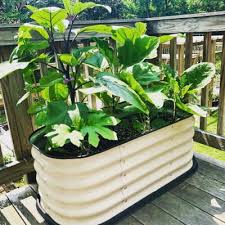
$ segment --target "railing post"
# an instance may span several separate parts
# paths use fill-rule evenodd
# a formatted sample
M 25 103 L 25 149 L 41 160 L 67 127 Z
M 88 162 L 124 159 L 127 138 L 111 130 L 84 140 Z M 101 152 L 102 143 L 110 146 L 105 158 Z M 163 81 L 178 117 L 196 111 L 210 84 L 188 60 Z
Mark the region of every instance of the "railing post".
M 185 51 L 185 69 L 186 69 L 192 66 L 192 62 L 193 48 L 193 34 L 191 33 L 187 33 L 186 36 Z
M 223 42 L 222 59 L 221 72 L 220 85 L 220 89 L 219 104 L 218 119 L 217 134 L 222 136 L 223 134 L 224 136 L 225 122 L 225 34 L 224 32 L 223 38 Z
M 206 62 L 210 62 L 211 60 L 212 41 L 212 39 L 211 41 L 212 33 L 206 33 L 204 37 L 204 41 L 203 56 L 203 61 Z M 209 85 L 208 85 L 202 90 L 201 99 L 201 105 L 205 107 L 208 107 L 209 105 Z M 200 118 L 200 129 L 205 130 L 207 130 L 207 118 Z
M 29 143 L 29 137 L 33 130 L 32 121 L 31 117 L 27 113 L 28 106 L 28 102 L 24 101 L 21 105 L 17 106 L 17 102 L 24 93 L 24 83 L 22 75 L 20 72 L 16 72 L 16 73 L 4 78 L 0 81 L 2 90 L 5 108 L 7 116 L 8 123 L 10 130 L 14 147 L 15 155 L 18 161 L 29 159 L 31 158 L 31 146 Z M 13 48 L 11 47 L 1 47 L 1 53 L 2 61 L 8 60 Z M 33 180 L 34 176 L 33 174 L 27 174 L 27 181 Z

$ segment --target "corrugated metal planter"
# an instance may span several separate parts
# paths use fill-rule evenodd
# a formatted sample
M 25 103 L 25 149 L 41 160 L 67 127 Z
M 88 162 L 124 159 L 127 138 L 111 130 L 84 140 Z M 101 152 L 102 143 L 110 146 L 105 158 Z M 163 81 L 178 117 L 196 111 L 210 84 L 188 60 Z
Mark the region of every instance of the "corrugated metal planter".
M 35 160 L 34 165 L 37 172 L 37 181 L 39 185 L 39 192 L 41 199 L 40 205 L 44 210 L 57 224 L 66 225 L 95 225 L 102 224 L 130 207 L 152 193 L 156 191 L 188 171 L 192 168 L 193 164 L 193 149 L 192 151 L 194 128 L 193 130 L 194 118 L 190 117 L 174 124 L 140 137 L 136 139 L 101 153 L 86 158 L 74 159 L 59 159 L 47 157 L 34 147 L 31 152 Z

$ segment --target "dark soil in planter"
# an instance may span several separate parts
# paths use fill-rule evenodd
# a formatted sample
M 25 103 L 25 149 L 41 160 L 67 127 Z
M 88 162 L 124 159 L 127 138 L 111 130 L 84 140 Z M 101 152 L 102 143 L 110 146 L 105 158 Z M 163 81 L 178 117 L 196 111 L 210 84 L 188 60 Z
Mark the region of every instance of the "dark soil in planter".
M 126 125 L 120 124 L 113 128 L 116 133 L 117 133 L 118 139 L 117 141 L 110 141 L 105 139 L 101 139 L 100 143 L 98 148 L 95 148 L 89 145 L 87 140 L 85 140 L 85 150 L 84 150 L 73 145 L 71 143 L 67 144 L 62 148 L 57 148 L 49 150 L 50 148 L 49 142 L 46 137 L 42 137 L 31 144 L 33 144 L 38 150 L 44 154 L 49 157 L 62 159 L 83 158 L 92 156 L 108 150 L 112 148 L 147 134 L 182 120 L 187 118 L 192 115 L 182 112 L 177 112 L 176 120 L 174 120 L 172 114 L 167 112 L 168 113 L 161 113 L 159 117 L 156 118 L 151 121 L 151 127 L 143 131 L 139 131 L 135 130 L 132 126 L 132 120 L 140 120 L 134 116 L 128 119 Z

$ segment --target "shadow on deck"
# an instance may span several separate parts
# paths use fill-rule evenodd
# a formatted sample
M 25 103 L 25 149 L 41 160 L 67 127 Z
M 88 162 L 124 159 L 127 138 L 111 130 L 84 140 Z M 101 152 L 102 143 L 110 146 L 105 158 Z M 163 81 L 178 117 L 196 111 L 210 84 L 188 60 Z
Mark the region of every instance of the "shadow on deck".
M 173 189 L 154 200 L 148 203 L 117 223 L 112 225 L 193 225 L 225 225 L 225 169 L 216 166 L 198 159 L 199 165 L 199 169 L 194 175 Z M 28 186 L 14 190 L 11 192 L 4 195 L 0 196 L 0 225 L 48 225 L 36 210 L 36 200 L 37 195 L 36 190 L 36 185 L 32 186 Z

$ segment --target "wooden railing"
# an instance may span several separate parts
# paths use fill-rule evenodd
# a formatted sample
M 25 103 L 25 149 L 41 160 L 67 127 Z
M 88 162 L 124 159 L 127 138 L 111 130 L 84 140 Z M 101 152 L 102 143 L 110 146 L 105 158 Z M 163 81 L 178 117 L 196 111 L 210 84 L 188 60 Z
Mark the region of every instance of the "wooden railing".
M 222 61 L 220 89 L 220 99 L 217 134 L 211 134 L 206 131 L 207 125 L 207 118 L 201 118 L 200 125 L 201 130 L 197 128 L 195 136 L 195 140 L 199 142 L 225 151 L 225 139 L 222 135 L 225 128 L 225 40 L 224 36 L 225 28 L 225 12 L 218 12 L 214 13 L 200 14 L 155 18 L 128 20 L 87 21 L 81 21 L 74 27 L 82 27 L 87 25 L 100 24 L 122 25 L 127 26 L 133 26 L 135 22 L 146 22 L 148 26 L 148 33 L 151 35 L 173 34 L 178 33 L 186 34 L 186 41 L 182 44 L 177 43 L 178 39 L 176 38 L 171 41 L 169 45 L 160 46 L 156 63 L 163 63 L 163 49 L 168 48 L 169 59 L 168 61 L 173 69 L 178 69 L 179 73 L 193 64 L 193 54 L 194 46 L 198 45 L 192 40 L 195 35 L 204 37 L 200 43 L 203 50 L 203 61 L 215 62 L 216 41 L 212 38 L 212 35 L 223 35 L 219 42 L 223 40 Z M 27 114 L 28 102 L 25 102 L 19 106 L 15 105 L 24 92 L 24 84 L 21 74 L 17 72 L 16 76 L 10 76 L 1 80 L 1 85 L 4 101 L 5 108 L 7 115 L 8 124 L 10 129 L 13 143 L 15 156 L 17 161 L 11 164 L 1 167 L 0 172 L 0 184 L 11 181 L 27 173 L 30 181 L 33 176 L 29 174 L 33 171 L 33 164 L 30 152 L 31 146 L 28 141 L 29 135 L 33 132 L 32 118 Z M 0 28 L 0 61 L 4 61 L 8 60 L 11 53 L 16 44 L 15 37 L 17 33 L 19 25 L 2 25 Z M 201 98 L 201 104 L 207 107 L 209 104 L 209 99 L 210 87 L 208 86 L 202 91 Z M 93 96 L 89 96 L 92 106 L 96 108 L 96 100 Z M 84 40 L 88 38 L 88 34 L 79 38 L 83 44 L 89 44 Z M 0 149 L 0 165 L 3 165 L 3 157 Z M 59 36 L 56 40 L 60 43 L 64 40 Z M 91 71 L 85 68 L 87 76 Z M 45 68 L 41 68 L 42 73 Z

